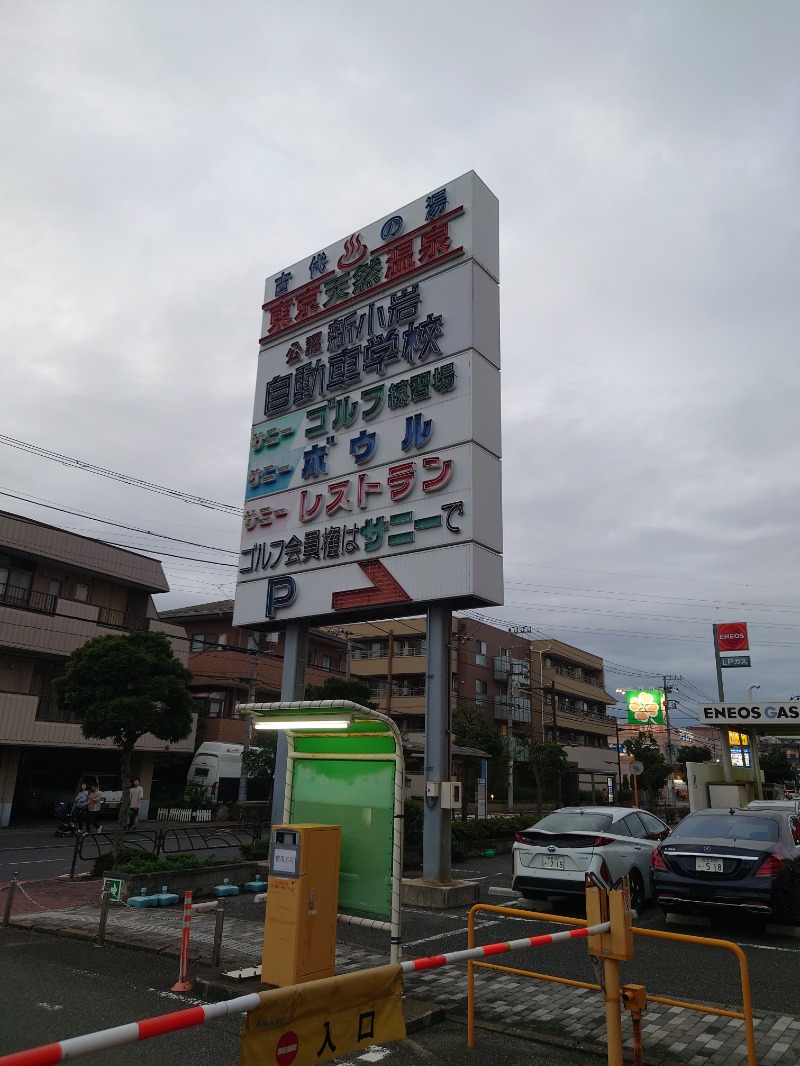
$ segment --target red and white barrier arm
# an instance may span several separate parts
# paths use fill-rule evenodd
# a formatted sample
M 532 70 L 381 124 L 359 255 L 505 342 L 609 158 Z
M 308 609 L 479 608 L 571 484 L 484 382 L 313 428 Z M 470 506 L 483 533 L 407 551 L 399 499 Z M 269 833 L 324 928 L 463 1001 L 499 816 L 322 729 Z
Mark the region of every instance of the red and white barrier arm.
M 192 1007 L 188 1009 L 69 1039 L 0 1057 L 0 1066 L 49 1066 L 93 1052 L 193 1027 L 210 1020 L 228 1015 L 253 1011 L 262 1001 L 260 992 L 228 1000 Z M 603 933 L 610 929 L 610 922 L 597 925 L 488 945 L 399 963 L 403 973 L 418 972 L 472 959 L 500 955 L 517 949 L 541 946 Z
M 228 1015 L 252 1011 L 261 1003 L 260 993 L 252 993 L 235 999 L 197 1006 L 180 1011 L 68 1039 L 0 1057 L 1 1066 L 48 1066 L 97 1051 L 193 1027 L 210 1020 Z
M 477 947 L 435 956 L 401 962 L 402 973 L 411 973 L 441 967 L 448 964 L 503 954 L 517 949 L 547 945 L 558 942 L 583 938 L 609 931 L 610 921 L 589 927 L 580 927 L 559 932 Z M 0 1060 L 0 1066 L 4 1066 L 2 1058 Z

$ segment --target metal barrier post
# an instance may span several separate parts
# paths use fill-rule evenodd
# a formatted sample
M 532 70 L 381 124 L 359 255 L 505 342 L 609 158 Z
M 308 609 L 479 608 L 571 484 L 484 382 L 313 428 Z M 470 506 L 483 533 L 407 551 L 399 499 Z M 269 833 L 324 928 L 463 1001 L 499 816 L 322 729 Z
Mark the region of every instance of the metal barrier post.
M 96 944 L 97 947 L 102 947 L 104 943 L 106 926 L 110 901 L 111 889 L 109 885 L 104 883 L 101 893 L 101 903 L 98 933 Z
M 621 991 L 625 1008 L 630 1012 L 632 1024 L 634 1066 L 643 1066 L 643 1049 L 642 1040 L 641 1017 L 647 1005 L 647 994 L 645 986 L 636 984 L 624 985 Z
M 615 959 L 604 959 L 604 973 L 603 990 L 606 1013 L 608 1059 L 608 1066 L 623 1066 L 621 1011 L 621 989 L 620 982 L 619 961 Z
M 621 1012 L 622 1001 L 619 962 L 633 958 L 633 937 L 629 879 L 624 875 L 611 889 L 598 877 L 592 873 L 586 875 L 586 904 L 587 920 L 591 926 L 608 921 L 609 928 L 607 933 L 589 937 L 589 954 L 593 959 L 602 960 L 602 985 L 606 1014 L 608 1057 L 608 1066 L 622 1066 L 623 1060 Z
M 212 955 L 212 966 L 217 967 L 220 965 L 224 918 L 224 902 L 221 897 L 217 902 L 215 914 L 215 922 L 214 937 Z
M 181 943 L 179 974 L 179 980 L 172 986 L 171 991 L 178 992 L 184 992 L 191 991 L 192 986 L 188 979 L 189 948 L 190 940 L 190 926 L 192 910 L 192 891 L 186 890 L 184 897 L 184 910 Z
M 7 887 L 7 897 L 2 924 L 5 928 L 10 922 L 13 900 L 18 880 L 18 871 L 14 871 L 12 878 Z
M 70 872 L 70 879 L 74 879 L 77 859 L 79 854 L 83 838 L 83 833 L 79 830 L 76 836 Z

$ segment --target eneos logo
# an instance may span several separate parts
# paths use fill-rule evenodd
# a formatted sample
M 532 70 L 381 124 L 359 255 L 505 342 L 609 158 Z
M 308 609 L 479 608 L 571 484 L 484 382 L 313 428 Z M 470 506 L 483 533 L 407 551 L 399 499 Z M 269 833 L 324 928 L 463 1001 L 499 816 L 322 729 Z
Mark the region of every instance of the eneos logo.
M 718 651 L 740 651 L 749 649 L 747 624 L 739 622 L 719 624 L 717 628 Z

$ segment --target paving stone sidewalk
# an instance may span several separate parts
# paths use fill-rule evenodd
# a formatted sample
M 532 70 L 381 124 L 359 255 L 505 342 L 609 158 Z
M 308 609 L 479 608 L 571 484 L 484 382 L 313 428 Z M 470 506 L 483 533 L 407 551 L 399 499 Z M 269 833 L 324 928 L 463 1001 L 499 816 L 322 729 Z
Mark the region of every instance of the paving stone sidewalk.
M 601 996 L 595 991 L 558 985 L 477 968 L 476 973 L 476 1019 L 531 1035 L 565 1041 L 606 1056 L 605 1008 Z M 653 1003 L 642 1017 L 642 1033 L 646 1063 L 736 1064 L 747 1062 L 747 1047 L 743 1020 Z M 110 908 L 105 938 L 110 942 L 161 953 L 178 955 L 182 920 L 180 910 Z M 764 1066 L 795 1066 L 800 1060 L 800 1018 L 774 1014 L 758 1014 L 755 1019 L 757 1061 Z M 453 1016 L 467 1013 L 466 964 L 404 976 L 406 995 L 441 1005 Z M 13 925 L 41 931 L 96 938 L 100 908 L 94 903 L 66 911 L 40 911 L 13 917 Z M 227 917 L 225 921 L 221 971 L 261 965 L 262 927 L 254 922 Z M 210 964 L 214 926 L 213 911 L 197 913 L 192 920 L 190 962 Z M 336 954 L 336 970 L 341 973 L 388 963 L 388 955 L 339 943 Z M 221 978 L 231 996 L 254 990 L 254 982 L 240 982 L 235 986 Z M 629 1052 L 633 1043 L 628 1011 L 623 1014 L 624 1046 Z

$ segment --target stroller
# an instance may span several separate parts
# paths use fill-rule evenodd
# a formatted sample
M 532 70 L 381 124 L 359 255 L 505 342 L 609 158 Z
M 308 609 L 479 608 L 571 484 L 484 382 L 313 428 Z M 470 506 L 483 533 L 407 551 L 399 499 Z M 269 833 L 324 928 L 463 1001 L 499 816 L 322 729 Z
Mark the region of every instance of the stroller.
M 73 811 L 71 804 L 62 801 L 55 804 L 53 812 L 58 824 L 54 834 L 57 837 L 78 836 L 80 831 L 78 823 Z

